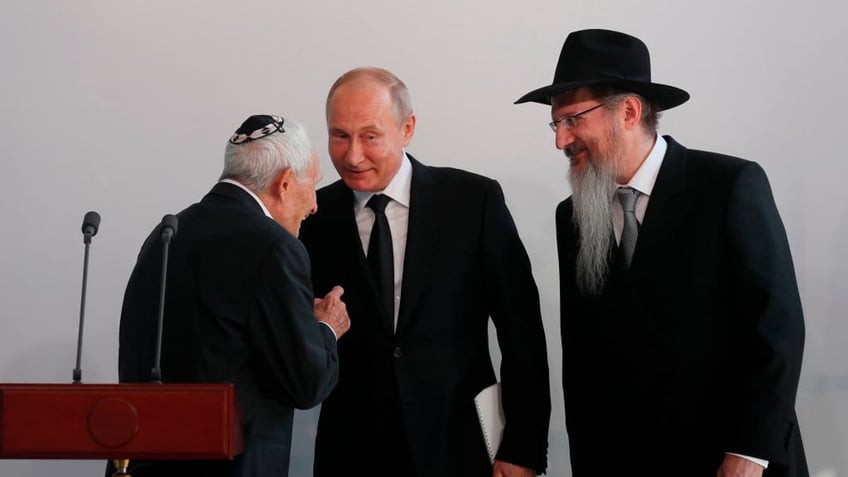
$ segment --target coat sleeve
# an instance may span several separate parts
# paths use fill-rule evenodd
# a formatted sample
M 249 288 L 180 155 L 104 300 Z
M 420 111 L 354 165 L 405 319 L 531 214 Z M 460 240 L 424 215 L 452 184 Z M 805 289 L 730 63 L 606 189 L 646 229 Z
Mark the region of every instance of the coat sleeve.
M 497 331 L 497 337 L 502 356 L 500 372 L 505 423 L 501 445 L 496 456 L 500 460 L 535 469 L 539 473 L 544 473 L 547 465 L 548 432 L 551 406 L 549 376 L 545 336 L 540 311 L 539 293 L 532 274 L 530 261 L 505 202 L 502 190 L 496 182 L 492 181 L 484 202 L 483 228 L 481 237 L 486 283 L 486 292 L 491 316 Z
M 316 406 L 328 396 L 338 381 L 338 357 L 336 339 L 328 327 L 318 322 L 314 314 L 309 259 L 303 244 L 292 238 L 272 246 L 260 276 L 260 280 L 250 310 L 248 329 L 254 356 L 262 376 L 256 377 L 268 394 L 276 397 L 289 406 L 304 409 Z
M 729 447 L 727 451 L 764 458 L 776 463 L 786 463 L 789 459 L 790 441 L 796 433 L 794 407 L 802 360 L 804 337 L 803 314 L 788 242 L 765 172 L 756 163 L 748 163 L 737 175 L 730 194 L 727 212 L 726 240 L 729 245 L 732 283 L 736 305 L 734 319 L 740 323 L 733 341 L 733 359 L 731 366 L 738 374 L 732 377 L 727 392 L 733 394 L 727 428 Z

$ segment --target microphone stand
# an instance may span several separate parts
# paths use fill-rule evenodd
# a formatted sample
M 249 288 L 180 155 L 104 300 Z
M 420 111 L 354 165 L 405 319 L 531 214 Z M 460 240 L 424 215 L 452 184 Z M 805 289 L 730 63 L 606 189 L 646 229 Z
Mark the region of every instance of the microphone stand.
M 159 384 L 162 384 L 161 361 L 161 353 L 163 330 L 163 324 L 166 286 L 168 257 L 169 251 L 170 237 L 163 233 L 162 238 L 163 245 L 161 277 L 159 299 L 159 304 L 157 322 L 157 328 L 156 345 L 154 357 L 154 364 L 151 373 L 151 382 Z
M 73 383 L 78 384 L 81 382 L 81 351 L 83 340 L 83 335 L 84 317 L 88 270 L 89 252 L 91 237 L 89 234 L 85 234 L 85 242 L 84 261 L 81 296 L 78 334 L 78 338 L 76 354 L 76 366 L 73 371 Z
M 161 225 L 161 240 L 163 245 L 161 275 L 157 324 L 157 332 L 156 345 L 154 357 L 154 363 L 151 373 L 151 382 L 159 384 L 162 384 L 161 359 L 161 353 L 163 329 L 166 286 L 169 247 L 171 238 L 176 234 L 178 221 L 175 215 L 169 214 L 164 216 Z
M 176 216 L 169 214 L 164 216 L 160 227 L 161 231 L 161 239 L 163 247 L 162 254 L 162 261 L 157 322 L 157 334 L 155 346 L 154 362 L 151 371 L 151 383 L 158 384 L 162 384 L 161 358 L 161 353 L 163 330 L 165 298 L 167 274 L 169 247 L 171 238 L 175 235 L 177 228 L 178 220 Z M 130 459 L 113 459 L 112 462 L 116 470 L 111 477 L 131 477 L 129 471 Z
M 83 341 L 84 318 L 86 295 L 90 244 L 92 240 L 92 236 L 96 234 L 100 223 L 100 215 L 93 211 L 89 211 L 85 216 L 83 220 L 82 230 L 84 237 L 84 256 L 83 273 L 81 291 L 80 312 L 78 330 L 78 337 L 76 355 L 76 365 L 73 371 L 73 383 L 77 384 L 81 383 L 82 370 L 81 369 L 81 356 Z

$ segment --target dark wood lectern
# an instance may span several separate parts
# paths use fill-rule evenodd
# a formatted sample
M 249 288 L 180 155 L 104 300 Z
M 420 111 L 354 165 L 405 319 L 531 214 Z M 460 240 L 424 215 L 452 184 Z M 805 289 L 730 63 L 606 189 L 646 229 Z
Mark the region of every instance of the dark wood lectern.
M 240 413 L 233 386 L 229 384 L 0 384 L 0 458 L 13 459 L 230 459 L 242 452 L 243 444 Z
M 114 476 L 127 476 L 128 460 L 219 460 L 232 459 L 243 451 L 243 438 L 240 411 L 232 384 L 161 384 L 160 358 L 169 243 L 177 229 L 177 217 L 169 214 L 164 217 L 161 225 L 163 258 L 155 360 L 151 372 L 151 384 L 81 384 L 81 358 L 89 247 L 99 227 L 100 215 L 92 210 L 85 215 L 82 226 L 85 247 L 76 366 L 73 372 L 74 384 L 0 384 L 0 459 L 113 459 L 118 469 Z

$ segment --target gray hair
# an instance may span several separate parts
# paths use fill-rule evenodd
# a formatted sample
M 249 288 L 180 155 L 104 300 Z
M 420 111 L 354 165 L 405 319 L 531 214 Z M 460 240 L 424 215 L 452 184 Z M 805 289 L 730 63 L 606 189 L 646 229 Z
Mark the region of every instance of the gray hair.
M 582 170 L 576 171 L 573 166 L 569 170 L 569 180 L 572 188 L 573 218 L 578 227 L 579 243 L 576 259 L 576 282 L 582 292 L 591 296 L 599 295 L 607 284 L 611 253 L 615 246 L 613 235 L 612 206 L 611 202 L 616 186 L 616 179 L 619 174 L 622 154 L 618 148 L 604 151 L 597 151 Z M 606 130 L 608 144 L 620 147 L 622 143 L 621 132 L 617 123 Z M 569 156 L 568 147 L 565 154 Z
M 326 112 L 329 113 L 329 103 L 335 91 L 341 86 L 347 83 L 363 78 L 369 79 L 377 83 L 386 87 L 389 91 L 393 107 L 392 111 L 398 125 L 402 124 L 413 112 L 411 100 L 407 87 L 397 76 L 385 69 L 374 67 L 361 67 L 349 71 L 345 73 L 336 80 L 329 90 L 326 102 Z
M 224 166 L 220 179 L 231 179 L 237 181 L 256 194 L 266 192 L 274 178 L 285 169 L 291 168 L 297 180 L 305 180 L 308 168 L 313 160 L 314 150 L 303 126 L 295 120 L 285 119 L 283 127 L 286 132 L 276 132 L 262 138 L 239 144 L 226 143 Z
M 656 135 L 659 121 L 661 114 L 658 106 L 639 94 L 625 91 L 618 88 L 601 86 L 599 87 L 590 87 L 591 94 L 601 102 L 608 108 L 615 108 L 628 97 L 636 97 L 642 104 L 641 124 L 649 134 Z

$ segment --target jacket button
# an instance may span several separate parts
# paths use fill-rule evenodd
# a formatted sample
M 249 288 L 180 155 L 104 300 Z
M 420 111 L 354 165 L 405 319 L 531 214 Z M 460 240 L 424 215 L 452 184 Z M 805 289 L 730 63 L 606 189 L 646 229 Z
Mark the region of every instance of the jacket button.
M 396 358 L 400 358 L 402 355 L 402 351 L 400 347 L 395 347 L 393 351 L 393 356 Z

